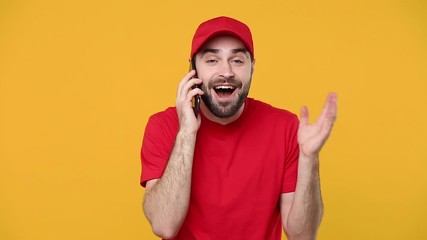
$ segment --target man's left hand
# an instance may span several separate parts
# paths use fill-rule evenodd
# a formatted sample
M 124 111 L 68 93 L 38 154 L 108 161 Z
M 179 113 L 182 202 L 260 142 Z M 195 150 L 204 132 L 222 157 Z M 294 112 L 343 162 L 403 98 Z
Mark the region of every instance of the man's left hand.
M 331 132 L 336 118 L 337 112 L 337 93 L 330 93 L 327 98 L 325 105 L 320 116 L 315 123 L 309 125 L 309 114 L 307 106 L 303 106 L 301 110 L 300 123 L 298 133 L 298 141 L 300 148 L 300 153 L 308 157 L 317 157 L 322 147 L 328 138 Z

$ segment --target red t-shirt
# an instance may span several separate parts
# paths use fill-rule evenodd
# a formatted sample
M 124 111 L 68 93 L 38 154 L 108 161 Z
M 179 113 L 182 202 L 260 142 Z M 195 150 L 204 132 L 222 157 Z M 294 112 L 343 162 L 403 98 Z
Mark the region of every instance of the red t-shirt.
M 209 120 L 202 115 L 201 125 L 197 135 L 193 166 L 190 203 L 187 216 L 176 238 L 188 240 L 197 239 L 234 239 L 281 239 L 282 224 L 280 214 L 279 201 L 281 193 L 294 192 L 296 187 L 299 150 L 297 142 L 297 133 L 299 122 L 297 116 L 285 110 L 278 109 L 259 101 L 249 98 L 245 101 L 245 108 L 238 120 L 226 125 L 218 124 Z M 172 150 L 179 125 L 176 108 L 170 108 L 152 116 L 147 123 L 141 153 L 142 164 L 141 185 L 144 186 L 148 180 L 161 178 Z

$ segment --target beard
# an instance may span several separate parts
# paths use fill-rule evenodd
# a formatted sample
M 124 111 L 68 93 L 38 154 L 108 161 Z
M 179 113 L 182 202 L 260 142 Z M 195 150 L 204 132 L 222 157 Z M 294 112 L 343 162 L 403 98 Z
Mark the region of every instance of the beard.
M 232 116 L 237 113 L 244 103 L 248 95 L 251 81 L 251 78 L 248 83 L 242 87 L 242 83 L 231 79 L 226 82 L 231 83 L 237 86 L 235 90 L 237 95 L 237 100 L 230 102 L 225 102 L 215 103 L 214 101 L 210 90 L 212 90 L 214 84 L 220 82 L 224 82 L 224 80 L 220 80 L 213 82 L 209 83 L 209 86 L 202 84 L 201 88 L 204 93 L 201 97 L 204 103 L 213 115 L 219 118 L 227 118 Z

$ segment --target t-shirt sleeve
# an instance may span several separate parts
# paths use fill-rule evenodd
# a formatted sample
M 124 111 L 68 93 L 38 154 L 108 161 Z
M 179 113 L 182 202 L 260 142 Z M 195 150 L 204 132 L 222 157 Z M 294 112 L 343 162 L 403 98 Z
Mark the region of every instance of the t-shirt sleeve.
M 299 121 L 296 115 L 293 115 L 287 129 L 285 138 L 286 140 L 285 168 L 284 173 L 282 188 L 282 193 L 294 192 L 296 188 L 297 180 L 298 168 L 299 150 L 299 146 L 297 140 L 297 136 L 299 124 Z
M 166 121 L 157 115 L 153 115 L 149 120 L 147 124 L 145 129 L 141 151 L 141 160 L 142 168 L 140 180 L 140 184 L 144 187 L 146 186 L 146 182 L 149 180 L 161 178 L 166 167 L 170 154 L 171 153 L 176 135 L 174 125 L 169 122 L 169 126 Z

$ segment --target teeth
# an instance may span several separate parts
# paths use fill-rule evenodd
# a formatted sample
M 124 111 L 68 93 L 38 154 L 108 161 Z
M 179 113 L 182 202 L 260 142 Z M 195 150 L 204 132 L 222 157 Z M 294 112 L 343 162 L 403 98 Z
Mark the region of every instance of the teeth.
M 232 90 L 235 88 L 232 86 L 218 86 L 214 88 L 217 90 Z

